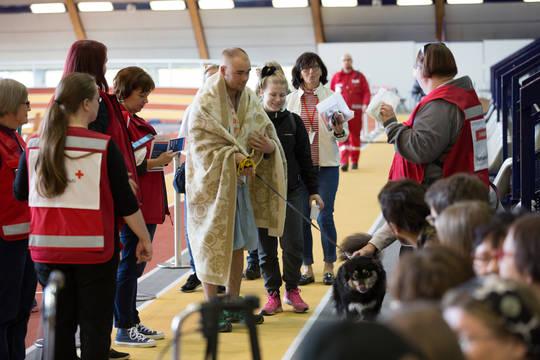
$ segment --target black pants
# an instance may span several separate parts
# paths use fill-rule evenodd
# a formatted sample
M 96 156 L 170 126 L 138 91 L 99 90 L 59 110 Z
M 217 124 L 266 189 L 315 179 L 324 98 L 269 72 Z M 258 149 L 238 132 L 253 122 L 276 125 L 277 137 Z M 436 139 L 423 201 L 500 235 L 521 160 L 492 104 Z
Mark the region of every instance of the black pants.
M 46 286 L 49 275 L 53 270 L 60 270 L 65 275 L 65 286 L 58 294 L 55 346 L 55 360 L 76 360 L 75 333 L 79 324 L 80 328 L 81 352 L 81 360 L 108 360 L 110 347 L 116 279 L 116 274 L 118 262 L 118 256 L 116 252 L 111 259 L 105 263 L 84 265 L 78 264 L 50 264 L 36 263 L 36 269 L 39 282 L 44 286 Z
M 302 258 L 304 241 L 303 232 L 303 219 L 299 214 L 287 207 L 284 231 L 283 235 L 279 240 L 279 244 L 283 251 L 283 279 L 286 285 L 286 290 L 297 288 L 300 277 L 300 270 L 302 263 Z M 278 238 L 269 236 L 267 229 L 259 229 L 259 245 L 258 249 L 260 266 L 261 268 L 266 290 L 269 292 L 278 291 L 282 284 L 281 276 L 278 259 Z M 288 201 L 299 210 L 302 211 L 305 199 L 305 188 L 302 186 L 294 190 L 288 192 Z
M 23 360 L 25 357 L 25 338 L 27 330 L 27 325 L 33 303 L 36 287 L 36 275 L 34 269 L 34 264 L 31 259 L 28 249 L 28 240 L 6 241 L 0 238 L 0 353 L 0 359 L 5 360 Z

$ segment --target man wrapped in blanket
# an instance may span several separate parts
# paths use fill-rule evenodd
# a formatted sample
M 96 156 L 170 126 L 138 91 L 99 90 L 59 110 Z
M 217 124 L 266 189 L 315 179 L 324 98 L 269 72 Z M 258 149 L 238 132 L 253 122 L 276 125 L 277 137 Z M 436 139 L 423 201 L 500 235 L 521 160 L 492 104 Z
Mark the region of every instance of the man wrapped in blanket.
M 258 242 L 257 227 L 267 228 L 272 236 L 282 236 L 285 218 L 285 203 L 267 186 L 255 177 L 255 173 L 281 194 L 286 194 L 286 160 L 274 127 L 265 112 L 257 96 L 246 87 L 251 67 L 249 58 L 244 50 L 237 48 L 223 50 L 220 71 L 208 79 L 196 96 L 190 108 L 188 134 L 190 141 L 187 148 L 186 177 L 186 194 L 189 199 L 187 213 L 187 226 L 197 273 L 203 284 L 204 296 L 208 300 L 217 295 L 217 285 L 227 286 L 227 294 L 232 297 L 239 297 L 242 276 L 244 251 L 257 248 Z M 241 313 L 224 313 L 219 320 L 220 331 L 232 331 L 231 322 L 243 320 Z M 261 316 L 256 320 L 263 321 Z

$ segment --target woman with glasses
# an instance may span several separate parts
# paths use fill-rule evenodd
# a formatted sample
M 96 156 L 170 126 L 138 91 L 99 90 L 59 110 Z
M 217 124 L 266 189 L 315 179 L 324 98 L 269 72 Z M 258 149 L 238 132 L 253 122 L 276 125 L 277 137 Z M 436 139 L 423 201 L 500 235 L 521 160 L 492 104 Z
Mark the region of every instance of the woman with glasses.
M 137 279 L 143 274 L 146 263 L 137 261 L 136 252 L 138 241 L 137 235 L 125 224 L 120 231 L 120 240 L 123 246 L 117 274 L 117 282 L 115 302 L 115 325 L 118 330 L 115 339 L 115 344 L 120 346 L 143 347 L 151 347 L 156 346 L 155 340 L 164 339 L 164 332 L 153 330 L 142 324 L 136 307 L 137 287 Z M 152 140 L 134 148 L 138 171 L 140 190 L 142 201 L 141 210 L 152 241 L 158 224 L 162 224 L 169 213 L 168 209 L 163 167 L 170 163 L 178 153 L 171 151 L 165 151 L 155 158 L 151 158 Z M 154 80 L 140 67 L 131 66 L 120 70 L 114 78 L 114 92 L 121 105 L 122 113 L 128 133 L 133 144 L 148 136 L 155 137 L 157 133 L 153 126 L 137 115 L 148 102 L 148 97 L 155 87 Z
M 531 289 L 513 281 L 500 279 L 495 274 L 486 277 L 476 278 L 447 293 L 442 301 L 444 318 L 457 335 L 463 352 L 468 360 L 530 360 L 540 358 L 540 304 L 536 293 Z
M 535 214 L 524 216 L 513 223 L 504 241 L 499 260 L 499 273 L 501 277 L 512 279 L 523 282 L 540 290 L 540 263 L 538 259 L 540 258 L 540 215 Z
M 488 165 L 486 131 L 482 107 L 470 78 L 466 76 L 455 78 L 458 71 L 453 54 L 443 43 L 431 43 L 425 45 L 417 54 L 414 69 L 414 75 L 426 96 L 422 98 L 405 123 L 398 123 L 392 106 L 382 103 L 380 110 L 380 115 L 378 119 L 384 127 L 389 143 L 394 145 L 395 153 L 389 175 L 389 180 L 410 179 L 427 187 L 437 180 L 461 172 L 473 174 L 480 178 L 487 188 L 489 182 L 487 169 Z M 367 255 L 383 249 L 391 243 L 387 241 L 388 227 L 384 226 L 358 254 Z
M 30 215 L 27 201 L 17 201 L 13 194 L 13 185 L 19 165 L 19 160 L 27 145 L 17 132 L 18 128 L 28 122 L 28 113 L 30 109 L 27 89 L 23 84 L 11 79 L 0 79 L 0 272 L 2 276 L 0 282 L 0 359 L 13 360 L 25 359 L 25 338 L 28 320 L 31 312 L 36 286 L 36 277 L 33 263 L 28 250 L 28 242 Z
M 327 285 L 333 284 L 334 279 L 333 266 L 336 259 L 336 247 L 337 235 L 333 216 L 335 199 L 338 187 L 340 158 L 337 141 L 342 142 L 346 140 L 348 135 L 348 128 L 341 114 L 335 114 L 332 119 L 327 119 L 317 112 L 316 104 L 333 95 L 332 91 L 326 87 L 328 72 L 326 67 L 318 55 L 307 51 L 298 58 L 292 70 L 293 86 L 296 90 L 287 96 L 287 110 L 300 115 L 304 126 L 307 131 L 310 144 L 313 165 L 318 169 L 319 181 L 318 193 L 324 203 L 317 220 L 322 233 L 322 245 L 324 256 L 323 283 Z M 304 222 L 304 251 L 303 262 L 304 266 L 299 284 L 304 285 L 314 282 L 313 265 L 313 242 L 310 223 Z M 312 194 L 306 204 L 305 213 L 309 217 L 311 205 L 316 202 Z

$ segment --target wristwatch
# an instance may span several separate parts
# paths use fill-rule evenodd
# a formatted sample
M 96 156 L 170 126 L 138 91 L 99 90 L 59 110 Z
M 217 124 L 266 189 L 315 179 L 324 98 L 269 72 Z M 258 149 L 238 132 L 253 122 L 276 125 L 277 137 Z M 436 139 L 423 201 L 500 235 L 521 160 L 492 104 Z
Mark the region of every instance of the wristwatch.
M 339 134 L 338 134 L 335 132 L 334 131 L 334 136 L 337 138 L 341 138 L 345 136 L 345 130 L 344 130 Z

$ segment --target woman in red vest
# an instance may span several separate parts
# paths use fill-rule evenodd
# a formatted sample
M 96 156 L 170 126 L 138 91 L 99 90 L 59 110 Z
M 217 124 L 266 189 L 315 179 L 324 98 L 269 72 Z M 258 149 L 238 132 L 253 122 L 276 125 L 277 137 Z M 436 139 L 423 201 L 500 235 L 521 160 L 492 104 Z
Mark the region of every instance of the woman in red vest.
M 22 155 L 14 187 L 16 197 L 20 200 L 28 200 L 31 215 L 29 245 L 40 283 L 45 287 L 52 270 L 60 270 L 65 275 L 65 284 L 58 297 L 56 318 L 55 359 L 76 359 L 75 332 L 80 325 L 81 359 L 103 360 L 109 359 L 110 335 L 112 324 L 116 270 L 118 261 L 119 244 L 116 218 L 120 216 L 137 235 L 138 239 L 136 254 L 139 261 L 151 260 L 152 250 L 149 235 L 136 199 L 130 187 L 124 160 L 116 145 L 109 136 L 88 130 L 88 124 L 94 120 L 98 111 L 100 97 L 94 78 L 87 74 L 73 73 L 64 77 L 58 86 L 42 125 L 40 137 L 31 138 L 28 142 L 27 151 Z
M 26 146 L 16 129 L 28 122 L 28 112 L 30 108 L 27 89 L 23 84 L 11 79 L 0 79 L 0 271 L 1 275 L 0 284 L 0 359 L 11 360 L 21 360 L 25 358 L 25 338 L 36 287 L 36 277 L 33 263 L 28 250 L 28 238 L 30 215 L 27 201 L 17 201 L 13 194 L 13 184 L 19 164 L 19 159 Z
M 117 274 L 117 285 L 115 303 L 115 326 L 118 330 L 116 335 L 115 344 L 124 346 L 141 347 L 147 347 L 156 346 L 155 340 L 164 338 L 163 332 L 150 329 L 142 324 L 136 308 L 137 280 L 143 273 L 146 263 L 138 263 L 135 254 L 137 242 L 137 236 L 128 226 L 124 225 L 120 234 L 120 238 L 123 245 L 122 254 Z M 142 203 L 141 208 L 147 228 L 152 240 L 158 224 L 162 224 L 169 213 L 168 209 L 163 167 L 173 160 L 176 153 L 169 151 L 164 152 L 156 158 L 151 158 L 152 140 L 138 146 L 134 149 L 137 165 Z M 114 80 L 114 88 L 116 96 L 121 104 L 123 119 L 132 143 L 136 146 L 137 142 L 149 135 L 153 137 L 157 135 L 156 130 L 143 119 L 136 115 L 148 103 L 148 95 L 154 90 L 155 85 L 149 74 L 139 67 L 128 67 L 119 71 Z
M 410 179 L 427 187 L 437 180 L 461 172 L 475 174 L 488 186 L 489 185 L 486 130 L 482 106 L 474 89 L 471 79 L 467 76 L 455 78 L 458 71 L 453 54 L 443 43 L 427 43 L 418 53 L 414 68 L 415 77 L 422 89 L 427 94 L 418 104 L 406 122 L 402 124 L 397 121 L 392 106 L 382 103 L 379 120 L 384 127 L 390 144 L 394 144 L 395 153 L 389 175 L 390 180 Z M 368 245 L 356 253 L 366 255 L 382 249 L 389 245 L 393 240 L 388 226 L 384 226 L 374 236 Z
M 92 40 L 80 40 L 73 43 L 68 52 L 64 66 L 63 77 L 75 72 L 87 73 L 93 76 L 96 80 L 99 90 L 100 99 L 99 110 L 96 117 L 89 126 L 89 129 L 98 132 L 109 135 L 115 143 L 123 156 L 129 175 L 130 183 L 135 190 L 138 186 L 138 179 L 135 160 L 128 133 L 123 121 L 122 111 L 115 95 L 109 93 L 109 89 L 107 81 L 105 77 L 107 58 L 107 49 L 105 45 L 99 42 Z M 139 201 L 141 201 L 140 194 L 137 190 L 136 194 Z

